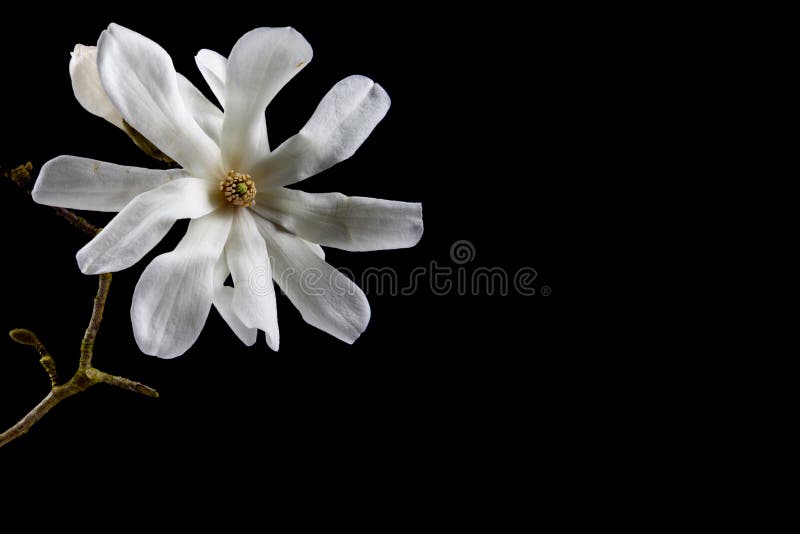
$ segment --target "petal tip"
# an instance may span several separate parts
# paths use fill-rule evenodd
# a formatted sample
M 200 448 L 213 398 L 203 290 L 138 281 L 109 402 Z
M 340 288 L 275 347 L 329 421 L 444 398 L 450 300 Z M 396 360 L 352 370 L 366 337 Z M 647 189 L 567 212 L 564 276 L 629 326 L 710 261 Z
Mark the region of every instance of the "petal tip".
M 78 267 L 82 274 L 89 275 L 96 275 L 101 274 L 93 269 L 91 264 L 82 261 L 78 258 Z M 77 255 L 76 258 L 77 260 Z
M 424 225 L 422 219 L 414 226 L 414 236 L 409 246 L 409 248 L 416 246 L 420 242 L 422 237 L 424 233 Z
M 104 272 L 114 272 L 109 270 L 103 271 L 98 269 L 98 265 L 89 257 L 86 255 L 85 251 L 89 243 L 76 253 L 76 259 L 80 271 L 86 275 L 98 275 Z
M 424 233 L 424 223 L 421 203 L 417 203 L 417 212 L 413 227 L 415 238 L 410 246 L 416 246 L 420 241 Z
M 78 43 L 76 43 L 70 53 L 71 57 L 76 59 L 80 59 L 91 54 L 97 48 L 94 46 L 89 46 Z

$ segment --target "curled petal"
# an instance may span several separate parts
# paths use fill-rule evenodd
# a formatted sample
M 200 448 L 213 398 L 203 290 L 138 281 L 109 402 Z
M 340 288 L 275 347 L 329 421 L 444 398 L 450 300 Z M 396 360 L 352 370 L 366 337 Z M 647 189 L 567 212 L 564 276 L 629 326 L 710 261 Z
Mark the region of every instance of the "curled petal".
M 116 24 L 112 24 L 102 34 L 98 43 L 98 68 L 101 81 L 112 103 L 130 125 L 145 138 L 195 176 L 212 180 L 224 174 L 220 162 L 220 150 L 214 142 L 198 125 L 187 108 L 178 86 L 178 78 L 170 57 L 159 45 L 139 34 Z
M 195 58 L 196 63 L 208 85 L 217 99 L 220 105 L 224 108 L 225 104 L 225 89 L 227 62 L 227 58 L 216 52 L 208 49 L 204 49 L 199 51 Z
M 214 306 L 231 329 L 244 344 L 251 347 L 256 342 L 258 331 L 256 328 L 249 328 L 244 325 L 233 310 L 233 288 L 223 285 L 230 274 L 230 272 L 224 252 L 220 257 L 215 267 L 213 277 L 214 293 L 212 302 Z
M 75 97 L 84 109 L 95 115 L 105 119 L 119 128 L 124 130 L 122 116 L 113 105 L 101 83 L 97 65 L 97 47 L 76 44 L 71 55 L 69 66 L 70 77 Z
M 233 309 L 234 288 L 226 286 L 218 286 L 214 288 L 213 302 L 214 306 L 231 329 L 242 342 L 247 346 L 253 346 L 257 340 L 258 329 L 247 327 L 239 318 Z
M 227 262 L 230 268 L 234 286 L 232 304 L 233 310 L 245 326 L 265 331 L 268 345 L 274 350 L 278 351 L 279 341 L 276 302 L 270 261 L 265 243 L 259 232 L 252 215 L 245 209 L 236 209 L 234 219 L 228 242 L 225 249 Z

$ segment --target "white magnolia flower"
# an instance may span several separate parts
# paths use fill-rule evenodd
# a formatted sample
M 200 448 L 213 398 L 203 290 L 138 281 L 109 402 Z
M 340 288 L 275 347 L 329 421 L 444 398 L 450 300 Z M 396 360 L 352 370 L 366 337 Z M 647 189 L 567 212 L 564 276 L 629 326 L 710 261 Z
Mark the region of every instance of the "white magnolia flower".
M 123 166 L 71 156 L 56 157 L 44 166 L 32 194 L 38 203 L 77 209 L 120 212 L 99 234 L 76 254 L 81 271 L 87 274 L 119 271 L 136 263 L 160 241 L 178 219 L 191 218 L 187 232 L 174 251 L 156 257 L 144 271 L 134 291 L 131 316 L 136 341 L 144 353 L 169 358 L 182 354 L 196 341 L 213 304 L 242 341 L 252 346 L 260 329 L 265 332 L 268 345 L 277 351 L 279 342 L 274 286 L 269 279 L 274 278 L 308 323 L 350 344 L 364 331 L 371 315 L 366 296 L 353 282 L 324 261 L 321 245 L 356 251 L 402 248 L 416 245 L 423 231 L 420 204 L 330 194 L 312 194 L 284 187 L 310 177 L 351 156 L 386 113 L 391 102 L 383 88 L 362 76 L 350 76 L 333 86 L 301 131 L 270 152 L 264 110 L 279 90 L 312 59 L 311 46 L 293 28 L 259 28 L 244 35 L 235 45 L 228 59 L 211 50 L 200 50 L 195 59 L 224 113 L 174 69 L 170 56 L 155 42 L 114 23 L 100 37 L 97 48 L 77 46 L 69 66 L 76 97 L 87 110 L 122 128 L 123 120 L 183 168 L 165 171 Z M 234 287 L 223 285 L 230 273 Z

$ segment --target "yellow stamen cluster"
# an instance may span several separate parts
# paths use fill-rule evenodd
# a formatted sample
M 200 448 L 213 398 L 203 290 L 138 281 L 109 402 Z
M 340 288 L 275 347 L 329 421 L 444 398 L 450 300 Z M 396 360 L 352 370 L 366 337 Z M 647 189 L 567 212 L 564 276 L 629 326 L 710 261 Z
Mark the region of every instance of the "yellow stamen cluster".
M 239 206 L 249 207 L 255 204 L 256 188 L 249 174 L 243 174 L 232 170 L 228 172 L 228 177 L 224 180 L 220 181 L 219 188 L 223 193 L 228 203 Z

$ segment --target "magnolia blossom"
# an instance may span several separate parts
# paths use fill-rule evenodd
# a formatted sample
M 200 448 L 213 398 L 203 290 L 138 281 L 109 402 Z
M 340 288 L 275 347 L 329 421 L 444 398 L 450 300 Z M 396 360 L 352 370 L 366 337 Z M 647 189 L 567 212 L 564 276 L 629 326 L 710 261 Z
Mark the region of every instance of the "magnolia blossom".
M 285 187 L 314 175 L 351 156 L 388 111 L 390 100 L 384 89 L 364 76 L 351 76 L 337 83 L 326 95 L 301 131 L 270 151 L 264 111 L 277 92 L 312 59 L 312 49 L 300 33 L 291 28 L 257 28 L 238 40 L 228 57 L 203 49 L 196 56 L 197 65 L 224 112 L 174 69 L 170 56 L 156 43 L 133 31 L 113 23 L 101 36 L 96 47 L 76 46 L 69 67 L 76 98 L 87 110 L 124 129 L 133 129 L 180 165 L 180 170 L 155 170 L 123 166 L 72 156 L 58 156 L 43 167 L 32 196 L 41 204 L 118 213 L 102 231 L 76 254 L 79 267 L 86 274 L 120 271 L 138 262 L 162 239 L 178 219 L 191 218 L 186 234 L 174 251 L 156 257 L 143 272 L 133 295 L 131 318 L 136 341 L 143 352 L 169 359 L 184 353 L 197 339 L 213 304 L 242 342 L 252 345 L 261 329 L 271 349 L 278 350 L 279 339 L 273 278 L 308 323 L 350 344 L 360 336 L 370 319 L 370 307 L 362 291 L 353 282 L 326 262 L 320 245 L 355 251 L 402 248 L 416 245 L 423 231 L 421 204 L 331 194 L 312 194 Z M 233 286 L 225 285 L 230 274 Z

